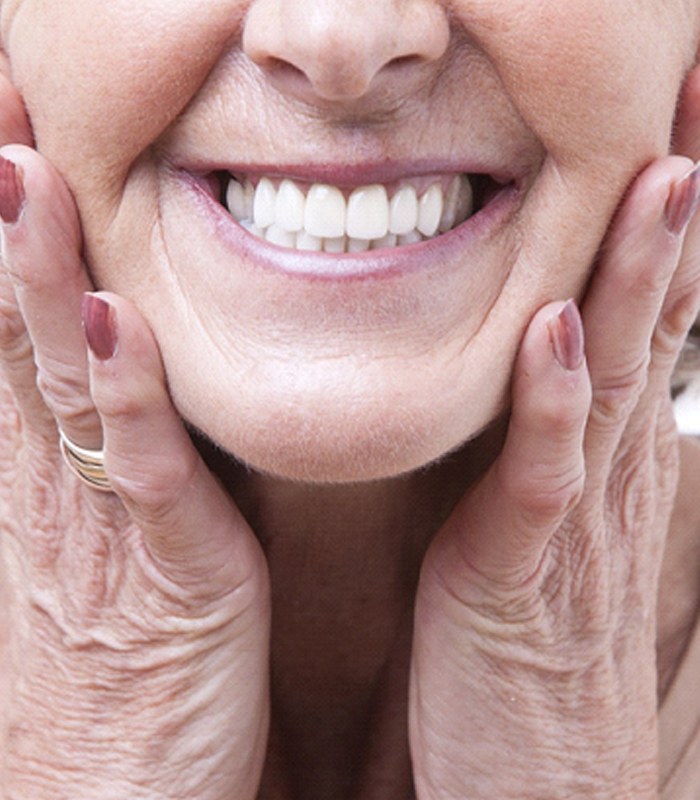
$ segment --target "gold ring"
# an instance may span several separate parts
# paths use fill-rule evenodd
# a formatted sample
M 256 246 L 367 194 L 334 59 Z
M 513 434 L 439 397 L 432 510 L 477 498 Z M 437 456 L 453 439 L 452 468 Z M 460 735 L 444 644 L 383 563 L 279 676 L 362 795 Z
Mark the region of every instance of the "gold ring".
M 113 491 L 108 477 L 104 468 L 104 449 L 94 450 L 80 447 L 71 441 L 63 431 L 59 429 L 60 443 L 60 448 L 65 461 L 71 470 L 87 485 L 99 491 L 108 492 Z

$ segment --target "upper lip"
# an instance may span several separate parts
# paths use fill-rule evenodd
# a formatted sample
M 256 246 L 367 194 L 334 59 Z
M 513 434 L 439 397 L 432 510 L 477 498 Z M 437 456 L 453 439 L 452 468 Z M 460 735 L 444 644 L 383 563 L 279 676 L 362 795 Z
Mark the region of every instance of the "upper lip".
M 532 166 L 524 163 L 506 165 L 472 159 L 443 159 L 426 159 L 367 161 L 358 163 L 318 161 L 311 163 L 226 163 L 207 161 L 203 159 L 181 159 L 171 162 L 173 167 L 195 174 L 203 175 L 219 172 L 276 178 L 289 178 L 306 183 L 326 183 L 341 187 L 352 187 L 377 183 L 390 183 L 414 176 L 446 174 L 475 174 L 487 175 L 500 184 L 514 183 L 516 188 L 520 188 Z

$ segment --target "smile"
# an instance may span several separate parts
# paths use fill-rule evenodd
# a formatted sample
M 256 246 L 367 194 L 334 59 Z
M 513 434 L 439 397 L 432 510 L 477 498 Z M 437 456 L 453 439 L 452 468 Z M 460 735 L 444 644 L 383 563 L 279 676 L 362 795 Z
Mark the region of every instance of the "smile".
M 476 214 L 504 186 L 485 175 L 420 175 L 386 184 L 376 183 L 350 188 L 323 183 L 304 183 L 290 178 L 258 177 L 220 173 L 220 201 L 236 221 L 252 235 L 269 243 L 286 249 L 344 254 L 417 244 L 449 232 Z

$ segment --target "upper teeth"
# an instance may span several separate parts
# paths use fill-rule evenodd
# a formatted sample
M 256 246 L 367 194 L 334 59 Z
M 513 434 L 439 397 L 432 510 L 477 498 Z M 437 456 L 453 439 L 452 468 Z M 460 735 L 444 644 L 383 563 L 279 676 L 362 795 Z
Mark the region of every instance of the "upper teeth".
M 260 179 L 255 188 L 250 180 L 240 181 L 230 176 L 226 192 L 226 205 L 232 216 L 251 232 L 275 244 L 288 248 L 334 252 L 351 252 L 415 243 L 452 229 L 473 214 L 473 190 L 466 174 L 450 178 L 435 178 L 421 193 L 413 181 L 405 181 L 393 189 L 391 196 L 384 185 L 376 184 L 358 187 L 346 195 L 340 188 L 325 184 L 312 184 L 307 191 L 290 178 L 275 182 L 266 176 Z

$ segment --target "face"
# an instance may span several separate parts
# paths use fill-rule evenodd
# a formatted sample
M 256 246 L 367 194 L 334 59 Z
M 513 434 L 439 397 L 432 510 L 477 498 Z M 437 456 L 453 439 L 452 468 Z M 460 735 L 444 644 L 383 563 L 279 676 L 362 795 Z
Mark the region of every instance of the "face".
M 97 287 L 119 292 L 136 302 L 157 336 L 174 401 L 185 418 L 233 454 L 259 469 L 302 480 L 359 480 L 392 475 L 424 465 L 474 436 L 503 409 L 516 348 L 529 318 L 542 303 L 581 293 L 612 214 L 631 178 L 651 159 L 667 151 L 678 90 L 694 55 L 698 12 L 696 0 L 460 0 L 448 5 L 436 0 L 198 0 L 195 14 L 191 0 L 116 0 L 97 6 L 90 0 L 2 0 L 2 37 L 33 122 L 39 148 L 60 169 L 73 191 L 83 220 L 88 262 Z

